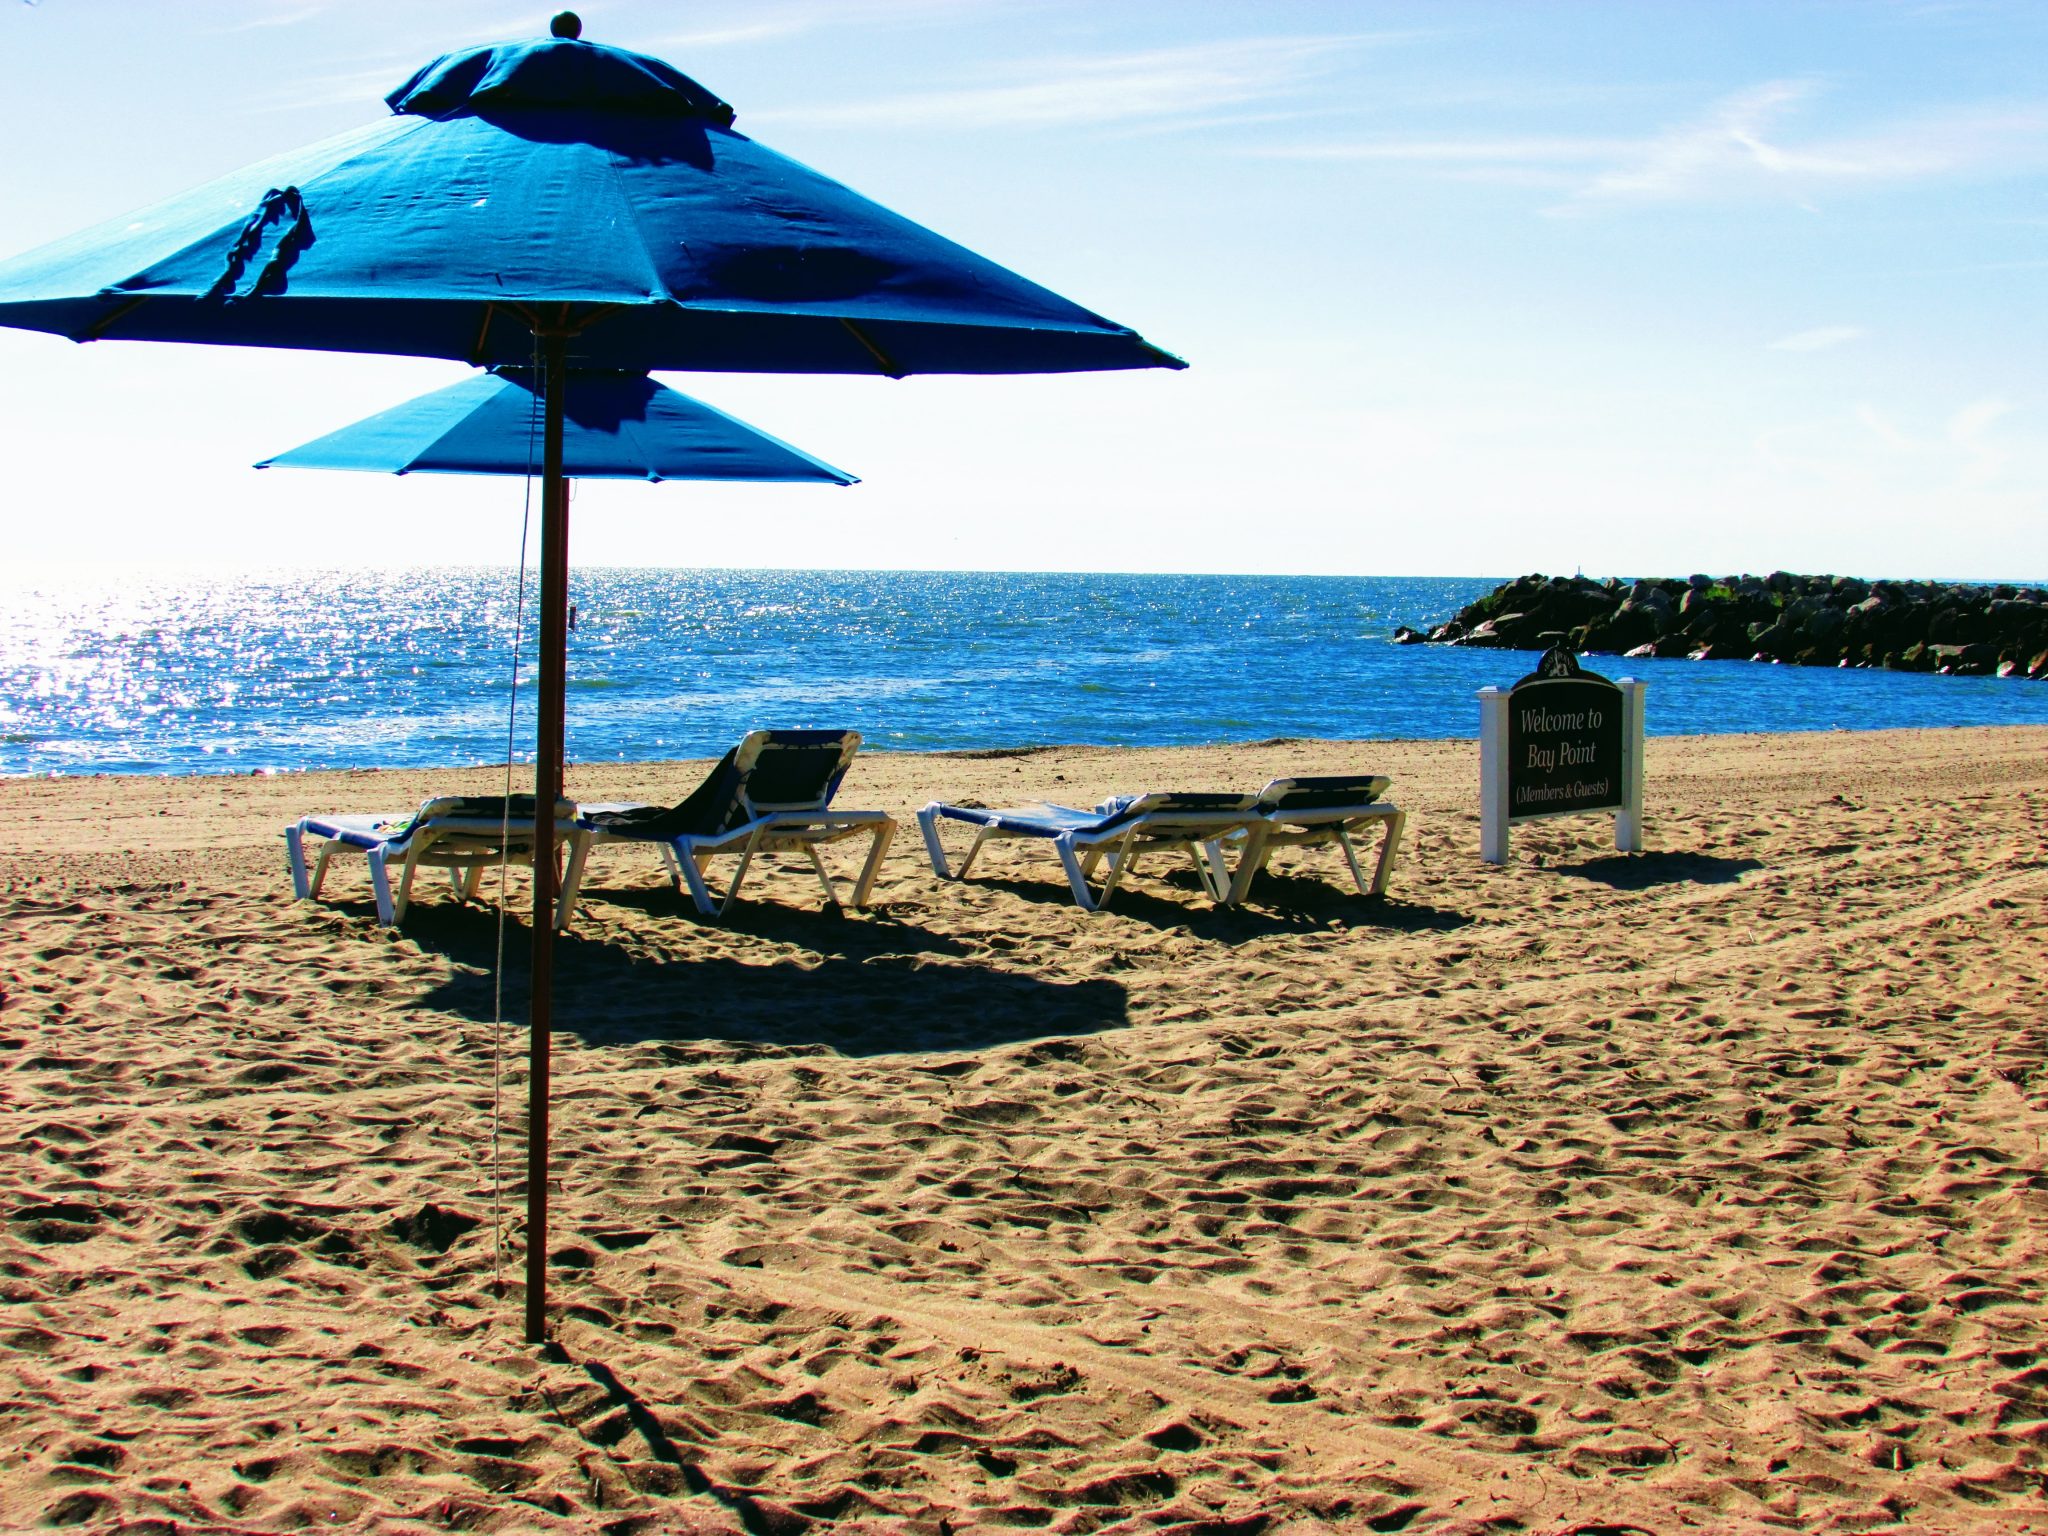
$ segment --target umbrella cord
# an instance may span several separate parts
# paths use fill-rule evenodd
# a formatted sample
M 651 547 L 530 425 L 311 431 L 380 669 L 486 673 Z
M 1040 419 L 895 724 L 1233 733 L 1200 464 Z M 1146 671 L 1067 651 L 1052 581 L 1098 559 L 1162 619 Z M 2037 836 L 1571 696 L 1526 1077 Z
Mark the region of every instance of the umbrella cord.
M 528 472 L 525 476 L 507 724 L 505 789 L 501 825 L 501 864 L 498 884 L 496 950 L 493 977 L 493 998 L 491 1164 L 493 1255 L 493 1295 L 504 1295 L 503 1267 L 505 1246 L 502 1207 L 502 1168 L 503 986 L 511 808 L 516 747 L 519 664 L 523 643 L 523 622 L 530 529 L 533 450 L 539 429 L 538 400 L 529 416 Z M 539 362 L 536 337 L 535 364 Z

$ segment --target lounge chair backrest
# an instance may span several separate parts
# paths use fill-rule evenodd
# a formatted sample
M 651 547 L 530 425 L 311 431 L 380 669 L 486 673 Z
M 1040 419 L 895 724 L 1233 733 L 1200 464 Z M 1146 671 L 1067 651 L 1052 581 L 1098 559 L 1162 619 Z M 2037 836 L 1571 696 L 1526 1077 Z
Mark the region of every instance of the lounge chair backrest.
M 857 732 L 814 730 L 761 730 L 752 732 L 720 759 L 697 789 L 676 806 L 668 808 L 643 807 L 597 814 L 589 819 L 596 825 L 630 829 L 634 837 L 661 839 L 683 836 L 709 837 L 728 832 L 767 811 L 820 809 L 829 803 L 862 741 Z
M 751 733 L 737 750 L 743 773 L 741 794 L 753 812 L 820 810 L 828 806 L 863 742 L 858 732 L 830 730 L 768 730 Z
M 1135 796 L 1114 798 L 1097 807 L 1097 811 L 1104 819 L 1097 830 L 1142 817 L 1153 820 L 1186 814 L 1199 815 L 1249 813 L 1255 809 L 1256 796 L 1223 792 L 1154 792 Z
M 535 819 L 536 798 L 531 795 L 507 796 L 445 796 L 430 798 L 410 817 L 380 829 L 381 834 L 390 838 L 403 836 L 431 820 L 508 824 L 515 835 L 522 826 L 530 830 Z M 557 800 L 557 821 L 572 821 L 577 809 L 572 802 Z
M 1257 796 L 1257 808 L 1262 814 L 1271 815 L 1277 812 L 1319 810 L 1370 804 L 1384 794 L 1390 784 L 1390 778 L 1374 775 L 1347 775 L 1274 779 Z

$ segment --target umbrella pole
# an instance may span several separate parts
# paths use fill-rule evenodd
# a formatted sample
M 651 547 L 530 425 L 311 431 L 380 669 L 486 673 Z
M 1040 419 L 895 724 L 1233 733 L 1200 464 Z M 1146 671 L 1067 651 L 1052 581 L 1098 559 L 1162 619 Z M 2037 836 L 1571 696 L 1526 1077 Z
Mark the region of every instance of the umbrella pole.
M 563 790 L 568 579 L 568 497 L 563 471 L 563 427 L 567 337 L 557 332 L 542 335 L 544 408 L 540 611 L 540 665 L 537 729 L 529 1061 L 528 1206 L 526 1245 L 525 1340 L 533 1345 L 546 1342 L 546 1278 L 548 1247 L 549 1073 L 555 902 L 558 876 L 555 859 L 555 806 Z

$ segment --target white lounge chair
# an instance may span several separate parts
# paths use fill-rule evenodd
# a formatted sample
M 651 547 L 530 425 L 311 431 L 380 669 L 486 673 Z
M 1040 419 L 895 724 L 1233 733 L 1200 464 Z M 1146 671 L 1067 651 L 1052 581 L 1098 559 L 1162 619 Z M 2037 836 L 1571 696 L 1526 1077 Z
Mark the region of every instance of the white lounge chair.
M 1232 901 L 1230 877 L 1220 850 L 1224 838 L 1241 837 L 1248 858 L 1261 853 L 1267 825 L 1257 813 L 1254 796 L 1219 793 L 1152 793 L 1112 799 L 1091 810 L 1044 803 L 1022 808 L 989 809 L 931 802 L 917 814 L 932 867 L 939 878 L 965 880 L 981 848 L 993 840 L 1030 839 L 1050 841 L 1064 866 L 1074 899 L 1084 910 L 1094 911 L 1107 901 L 1144 852 L 1180 847 L 1190 854 L 1206 892 L 1222 905 Z M 956 820 L 979 829 L 955 872 L 950 868 L 938 831 L 939 820 Z M 1091 889 L 1093 874 L 1104 857 L 1110 860 L 1109 872 L 1099 891 Z
M 416 812 L 379 815 L 310 815 L 284 830 L 296 898 L 317 899 L 333 854 L 344 849 L 366 853 L 379 922 L 393 927 L 405 917 L 416 870 L 422 866 L 447 869 L 459 899 L 473 899 L 485 870 L 507 862 L 531 868 L 535 849 L 533 796 L 479 797 L 452 796 L 429 799 Z M 557 801 L 555 830 L 560 841 L 573 847 L 582 838 L 571 802 Z M 556 927 L 566 926 L 574 895 L 566 890 L 556 906 Z M 309 834 L 321 840 L 309 875 L 305 840 Z M 392 860 L 399 861 L 400 876 L 395 896 L 388 871 Z
M 1395 865 L 1406 814 L 1380 797 L 1391 783 L 1385 776 L 1279 778 L 1268 783 L 1255 802 L 1265 827 L 1258 843 L 1245 839 L 1229 891 L 1232 904 L 1243 901 L 1253 880 L 1277 847 L 1319 847 L 1333 842 L 1342 848 L 1360 894 L 1384 895 Z M 1377 823 L 1384 831 L 1376 869 L 1369 883 L 1364 874 L 1351 836 Z
M 677 807 L 619 804 L 581 806 L 578 825 L 582 835 L 572 850 L 563 897 L 573 907 L 590 849 L 618 842 L 649 843 L 659 847 L 674 884 L 686 885 L 700 914 L 721 916 L 737 896 L 756 854 L 802 851 L 806 855 L 831 901 L 840 905 L 840 895 L 818 851 L 823 844 L 866 834 L 872 839 L 865 862 L 853 886 L 849 905 L 864 908 L 897 825 L 885 812 L 832 810 L 830 803 L 863 741 L 857 731 L 761 730 L 750 733 L 718 763 L 697 790 Z M 737 855 L 739 863 L 722 898 L 715 897 L 704 875 L 710 859 L 721 854 Z

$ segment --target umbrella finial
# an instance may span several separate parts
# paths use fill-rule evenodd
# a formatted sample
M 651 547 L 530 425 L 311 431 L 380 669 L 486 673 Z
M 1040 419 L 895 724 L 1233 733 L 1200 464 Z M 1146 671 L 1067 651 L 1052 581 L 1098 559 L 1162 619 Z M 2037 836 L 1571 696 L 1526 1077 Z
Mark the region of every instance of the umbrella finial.
M 554 37 L 572 40 L 579 39 L 582 31 L 582 21 L 573 11 L 565 11 L 555 15 L 551 22 L 551 33 Z

